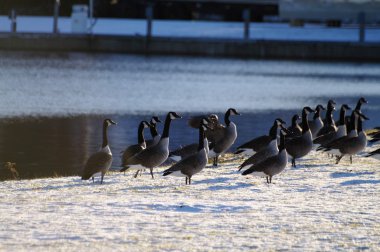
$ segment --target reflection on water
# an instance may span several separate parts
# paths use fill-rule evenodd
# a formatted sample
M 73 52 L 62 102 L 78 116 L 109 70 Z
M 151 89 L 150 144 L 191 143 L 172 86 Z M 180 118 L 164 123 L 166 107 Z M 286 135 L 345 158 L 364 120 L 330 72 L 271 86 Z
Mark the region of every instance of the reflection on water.
M 100 147 L 102 139 L 102 121 L 104 117 L 109 117 L 117 121 L 119 125 L 109 128 L 109 141 L 114 157 L 113 167 L 117 168 L 120 164 L 120 153 L 126 146 L 137 142 L 137 125 L 142 120 L 150 120 L 150 115 L 143 116 L 129 115 L 124 116 L 116 115 L 106 115 L 104 116 L 86 116 L 62 118 L 51 118 L 3 119 L 0 123 L 0 164 L 8 161 L 15 162 L 21 178 L 32 178 L 52 176 L 63 176 L 79 174 L 88 157 Z M 270 111 L 255 113 L 247 113 L 231 118 L 238 126 L 238 137 L 234 147 L 258 135 L 266 134 L 274 118 L 280 117 L 289 122 L 291 115 L 297 111 L 286 110 Z M 173 121 L 170 133 L 170 148 L 173 149 L 179 146 L 197 141 L 197 131 L 186 126 L 186 122 L 189 114 L 183 114 L 184 118 Z M 372 119 L 376 119 L 376 110 L 363 111 Z M 366 123 L 366 127 L 377 126 L 380 121 L 372 120 Z M 146 138 L 150 139 L 150 131 L 145 131 Z M 0 180 L 5 178 L 4 173 L 0 173 Z M 160 132 L 164 125 L 159 125 Z M 223 118 L 223 114 L 219 114 L 219 118 Z M 159 115 L 162 120 L 165 115 Z

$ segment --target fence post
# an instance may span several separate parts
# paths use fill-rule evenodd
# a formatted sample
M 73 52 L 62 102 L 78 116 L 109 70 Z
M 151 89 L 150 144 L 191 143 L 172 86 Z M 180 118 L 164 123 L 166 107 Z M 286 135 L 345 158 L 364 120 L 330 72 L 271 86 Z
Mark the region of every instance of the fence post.
M 243 11 L 242 15 L 244 23 L 244 39 L 247 40 L 249 39 L 250 33 L 249 35 L 250 25 L 250 10 L 249 8 L 245 8 Z
M 358 16 L 359 30 L 359 42 L 363 43 L 365 40 L 365 13 L 363 12 L 359 12 Z
M 10 29 L 12 33 L 15 33 L 17 30 L 17 17 L 16 10 L 14 9 L 12 9 L 10 13 L 10 16 L 9 17 L 11 21 L 11 25 Z
M 147 27 L 146 36 L 149 41 L 152 35 L 152 29 L 153 13 L 153 5 L 152 3 L 148 3 L 146 7 L 146 13 L 147 23 Z
M 58 20 L 59 14 L 60 0 L 53 0 L 55 1 L 54 8 L 54 12 L 53 29 L 53 33 L 58 33 Z

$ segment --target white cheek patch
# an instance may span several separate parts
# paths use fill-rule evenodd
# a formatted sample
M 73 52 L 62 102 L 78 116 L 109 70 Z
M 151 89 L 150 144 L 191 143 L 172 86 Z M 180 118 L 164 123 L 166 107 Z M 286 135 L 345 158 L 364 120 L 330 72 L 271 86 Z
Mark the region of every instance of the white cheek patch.
M 177 118 L 172 114 L 170 114 L 170 119 L 173 120 Z

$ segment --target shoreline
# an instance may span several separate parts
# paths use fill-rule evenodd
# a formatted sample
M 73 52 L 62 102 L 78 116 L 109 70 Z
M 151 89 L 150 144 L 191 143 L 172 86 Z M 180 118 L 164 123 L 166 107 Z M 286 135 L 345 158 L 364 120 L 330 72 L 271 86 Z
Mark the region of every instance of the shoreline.
M 144 36 L 106 35 L 88 35 L 33 33 L 0 33 L 0 50 L 27 51 L 75 52 L 102 53 L 120 53 L 144 55 L 172 55 L 217 57 L 232 58 L 255 59 L 282 59 L 336 61 L 353 61 L 380 62 L 380 43 L 372 42 L 367 42 L 363 43 L 357 42 L 321 41 L 283 40 L 266 40 L 262 39 L 256 40 L 229 39 L 213 38 L 197 38 L 183 37 L 179 38 L 171 37 L 154 37 L 148 38 Z

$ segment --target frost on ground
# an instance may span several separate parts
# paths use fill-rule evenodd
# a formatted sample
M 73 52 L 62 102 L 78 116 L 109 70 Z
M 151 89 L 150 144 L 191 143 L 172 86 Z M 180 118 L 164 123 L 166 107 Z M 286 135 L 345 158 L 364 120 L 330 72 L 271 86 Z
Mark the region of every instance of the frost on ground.
M 380 250 L 380 183 L 379 160 L 355 156 L 353 166 L 346 157 L 338 166 L 325 155 L 313 152 L 298 162 L 298 167 L 293 169 L 289 167 L 281 174 L 273 178 L 273 184 L 267 185 L 264 178 L 244 177 L 237 173 L 237 167 L 241 160 L 228 155 L 219 168 L 208 168 L 193 177 L 193 184 L 189 186 L 184 185 L 184 179 L 176 177 L 163 177 L 158 173 L 167 167 L 157 168 L 154 181 L 147 172 L 136 179 L 132 179 L 132 173 L 123 174 L 113 173 L 108 174 L 103 185 L 86 181 L 82 182 L 79 177 L 70 177 L 0 182 L 0 251 L 49 250 L 54 251 L 93 250 L 144 251 L 167 250 L 217 250 L 221 251 L 240 250 L 267 250 L 288 249 L 301 251 L 322 250 Z

